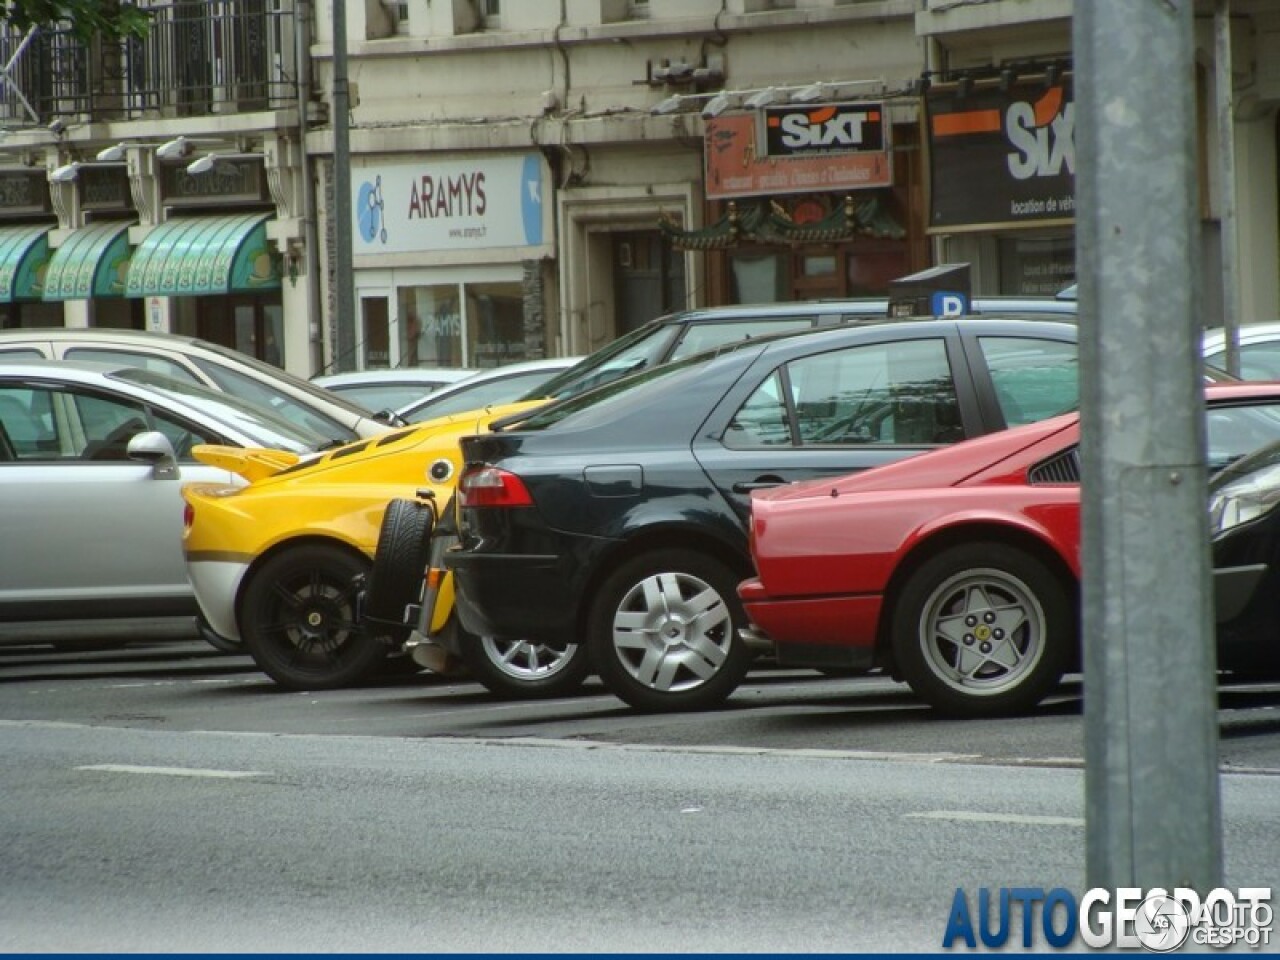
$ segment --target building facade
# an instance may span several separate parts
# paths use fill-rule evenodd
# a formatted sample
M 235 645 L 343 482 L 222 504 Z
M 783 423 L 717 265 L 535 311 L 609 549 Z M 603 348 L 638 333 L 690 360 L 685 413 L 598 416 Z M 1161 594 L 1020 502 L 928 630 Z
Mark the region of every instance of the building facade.
M 333 0 L 168 0 L 151 4 L 155 27 L 145 40 L 85 43 L 58 29 L 0 37 L 0 62 L 9 63 L 0 104 L 0 325 L 132 326 L 202 335 L 306 374 L 327 370 L 417 365 L 484 366 L 545 355 L 588 353 L 658 314 L 687 306 L 886 293 L 890 279 L 942 262 L 970 262 L 975 293 L 1050 294 L 1075 279 L 1072 0 L 556 0 L 345 0 L 346 56 L 335 56 Z M 1280 64 L 1280 12 L 1263 0 L 1230 0 L 1228 7 L 1206 0 L 1197 16 L 1196 93 L 1200 105 L 1205 325 L 1221 322 L 1224 282 L 1236 293 L 1242 322 L 1280 317 L 1277 140 Z M 335 78 L 350 91 L 345 125 L 333 113 Z M 351 315 L 340 309 L 339 282 L 354 291 Z M 352 213 L 338 221 L 340 184 Z M 1223 258 L 1229 234 L 1241 253 Z M 1232 152 L 1219 148 L 1228 122 Z

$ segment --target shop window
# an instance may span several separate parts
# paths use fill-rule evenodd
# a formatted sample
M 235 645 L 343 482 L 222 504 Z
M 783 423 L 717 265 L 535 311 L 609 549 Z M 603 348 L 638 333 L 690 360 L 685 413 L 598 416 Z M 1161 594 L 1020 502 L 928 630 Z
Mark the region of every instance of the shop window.
M 360 300 L 363 369 L 383 369 L 391 367 L 389 319 L 389 305 L 386 297 L 378 296 L 364 296 Z
M 408 286 L 398 288 L 397 293 L 400 339 L 400 365 L 408 367 L 457 367 L 464 366 L 462 316 L 457 285 Z
M 520 283 L 471 284 L 466 286 L 468 367 L 491 367 L 526 359 L 524 328 L 523 296 Z
M 731 257 L 731 302 L 738 304 L 780 302 L 788 299 L 789 285 L 783 255 L 774 253 L 759 253 L 755 254 L 736 254 Z
M 144 311 L 145 300 L 141 298 L 98 298 L 91 302 L 92 320 L 90 325 L 101 328 L 142 330 L 145 325 Z
M 1074 237 L 1070 233 L 1061 236 L 1023 238 L 1002 238 L 998 240 L 1000 272 L 1000 292 L 1008 295 L 1053 296 L 1076 280 Z

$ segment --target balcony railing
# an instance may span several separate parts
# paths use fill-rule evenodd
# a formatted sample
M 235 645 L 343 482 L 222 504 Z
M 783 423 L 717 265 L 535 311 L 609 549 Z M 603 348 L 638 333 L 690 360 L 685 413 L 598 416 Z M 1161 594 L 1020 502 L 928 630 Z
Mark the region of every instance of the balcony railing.
M 279 108 L 297 103 L 296 20 L 292 0 L 174 0 L 147 4 L 153 16 L 147 37 L 108 42 L 99 38 L 86 42 L 75 37 L 68 25 L 41 28 L 26 36 L 4 25 L 0 31 L 0 126 L 46 125 L 57 118 L 87 122 L 212 115 Z

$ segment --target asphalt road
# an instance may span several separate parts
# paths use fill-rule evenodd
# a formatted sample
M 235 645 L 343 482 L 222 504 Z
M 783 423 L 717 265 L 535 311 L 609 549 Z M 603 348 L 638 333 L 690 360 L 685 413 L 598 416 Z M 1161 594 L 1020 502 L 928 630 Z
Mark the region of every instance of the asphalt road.
M 9 951 L 938 951 L 955 889 L 1019 886 L 1085 890 L 1082 743 L 1078 687 L 1071 685 L 1033 717 L 975 723 L 940 720 L 888 680 L 775 671 L 755 673 L 724 710 L 680 716 L 637 715 L 593 685 L 580 696 L 530 705 L 498 702 L 474 684 L 425 676 L 391 678 L 360 690 L 283 694 L 242 659 L 189 643 L 67 655 L 40 649 L 0 648 L 0 836 L 0 948 Z M 1274 821 L 1280 801 L 1280 690 L 1255 688 L 1222 693 L 1223 814 L 1226 884 L 1280 888 L 1280 844 Z

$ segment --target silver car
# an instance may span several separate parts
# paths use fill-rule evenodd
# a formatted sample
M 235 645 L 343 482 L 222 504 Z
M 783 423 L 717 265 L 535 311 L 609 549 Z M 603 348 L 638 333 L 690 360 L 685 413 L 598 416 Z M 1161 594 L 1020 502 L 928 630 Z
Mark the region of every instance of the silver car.
M 373 417 L 369 411 L 316 385 L 244 353 L 194 337 L 146 331 L 99 328 L 23 328 L 0 331 L 0 360 L 48 358 L 109 363 L 142 367 L 269 407 L 304 429 L 323 433 L 328 439 L 347 442 L 388 432 L 390 425 Z
M 245 482 L 237 473 L 196 462 L 191 448 L 205 443 L 285 451 L 269 455 L 303 457 L 330 442 L 327 437 L 233 396 L 137 367 L 72 362 L 7 360 L 0 363 L 0 639 L 21 642 L 49 638 L 127 638 L 163 622 L 194 627 L 198 609 L 186 575 L 181 545 L 184 507 L 179 491 L 182 481 L 203 480 L 239 485 Z M 205 637 L 225 649 L 216 636 Z

